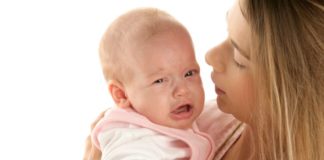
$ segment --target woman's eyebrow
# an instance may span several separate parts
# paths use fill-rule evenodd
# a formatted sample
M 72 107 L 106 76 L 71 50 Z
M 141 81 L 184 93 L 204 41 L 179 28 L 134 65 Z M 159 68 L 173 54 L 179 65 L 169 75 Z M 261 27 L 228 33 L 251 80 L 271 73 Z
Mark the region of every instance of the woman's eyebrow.
M 235 48 L 246 58 L 249 60 L 250 60 L 250 58 L 248 54 L 246 54 L 246 52 L 241 49 L 234 40 L 230 39 L 230 41 L 234 47 Z

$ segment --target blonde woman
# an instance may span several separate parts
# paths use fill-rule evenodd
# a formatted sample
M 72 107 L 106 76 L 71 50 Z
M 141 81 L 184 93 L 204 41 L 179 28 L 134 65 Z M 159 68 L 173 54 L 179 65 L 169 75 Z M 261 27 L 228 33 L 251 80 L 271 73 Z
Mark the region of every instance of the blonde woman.
M 216 86 L 216 92 L 219 92 L 217 102 L 221 110 L 234 116 L 247 125 L 240 137 L 222 159 L 237 159 L 304 160 L 319 160 L 324 158 L 324 144 L 323 139 L 324 121 L 324 20 L 323 1 L 293 1 L 271 0 L 256 1 L 252 0 L 238 0 L 227 15 L 229 36 L 225 42 L 211 50 L 206 56 L 206 62 L 215 68 L 211 76 Z
M 213 48 L 206 54 L 206 62 L 213 67 L 212 77 L 217 95 L 217 104 L 212 102 L 207 103 L 203 112 L 198 120 L 198 125 L 213 137 L 216 147 L 214 159 L 231 160 L 242 160 L 246 159 L 263 160 L 324 160 L 324 154 L 324 34 L 324 5 L 322 0 L 297 0 L 293 1 L 273 0 L 237 0 L 227 14 L 228 32 L 228 37 L 224 42 Z M 89 144 L 84 158 L 91 156 L 95 159 L 100 159 L 100 152 L 91 149 Z M 224 119 L 225 113 L 232 115 L 236 118 L 231 121 L 229 117 Z M 236 119 L 243 123 L 237 125 Z M 218 112 L 218 107 L 222 112 Z

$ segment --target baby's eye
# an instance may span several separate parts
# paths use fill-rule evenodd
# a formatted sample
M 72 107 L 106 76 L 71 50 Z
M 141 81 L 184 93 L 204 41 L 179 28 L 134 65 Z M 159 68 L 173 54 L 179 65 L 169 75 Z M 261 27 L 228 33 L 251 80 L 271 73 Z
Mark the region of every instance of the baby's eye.
M 163 79 L 160 79 L 156 80 L 152 83 L 155 84 L 159 84 L 164 82 L 164 80 Z
M 185 77 L 192 76 L 197 72 L 193 70 L 188 71 L 185 75 Z

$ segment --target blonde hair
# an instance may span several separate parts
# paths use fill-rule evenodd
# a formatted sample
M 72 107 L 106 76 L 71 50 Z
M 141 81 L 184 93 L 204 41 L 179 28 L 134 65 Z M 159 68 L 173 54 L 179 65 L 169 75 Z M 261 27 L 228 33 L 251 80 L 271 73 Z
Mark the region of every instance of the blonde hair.
M 188 32 L 179 22 L 175 20 L 172 16 L 165 12 L 155 8 L 137 8 L 126 13 L 120 16 L 110 25 L 105 33 L 102 38 L 99 49 L 99 53 L 103 71 L 104 76 L 107 81 L 114 79 L 119 81 L 128 80 L 132 79 L 132 74 L 130 71 L 132 66 L 129 66 L 125 61 L 129 60 L 129 55 L 138 51 L 132 50 L 131 46 L 138 47 L 142 42 L 154 35 L 170 29 L 176 29 L 180 28 Z
M 255 128 L 254 147 L 254 159 L 263 160 L 324 160 L 324 95 L 324 14 L 322 1 L 292 0 L 245 0 L 241 5 L 241 9 L 249 24 L 252 32 L 251 47 L 251 60 L 255 64 L 254 69 L 254 74 L 257 87 L 258 97 L 258 105 L 255 112 L 252 124 Z

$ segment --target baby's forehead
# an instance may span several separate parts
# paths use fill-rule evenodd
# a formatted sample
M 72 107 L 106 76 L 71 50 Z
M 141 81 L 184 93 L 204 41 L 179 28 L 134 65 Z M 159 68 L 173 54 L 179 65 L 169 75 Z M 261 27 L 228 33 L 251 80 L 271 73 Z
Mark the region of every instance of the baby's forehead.
M 181 24 L 170 15 L 162 11 L 155 9 L 139 9 L 127 13 L 121 16 L 115 20 L 109 28 L 107 32 L 108 35 L 114 35 L 115 39 L 119 39 L 119 42 L 122 42 L 124 40 L 137 40 L 150 37 L 151 36 L 166 30 L 170 30 L 183 28 Z

